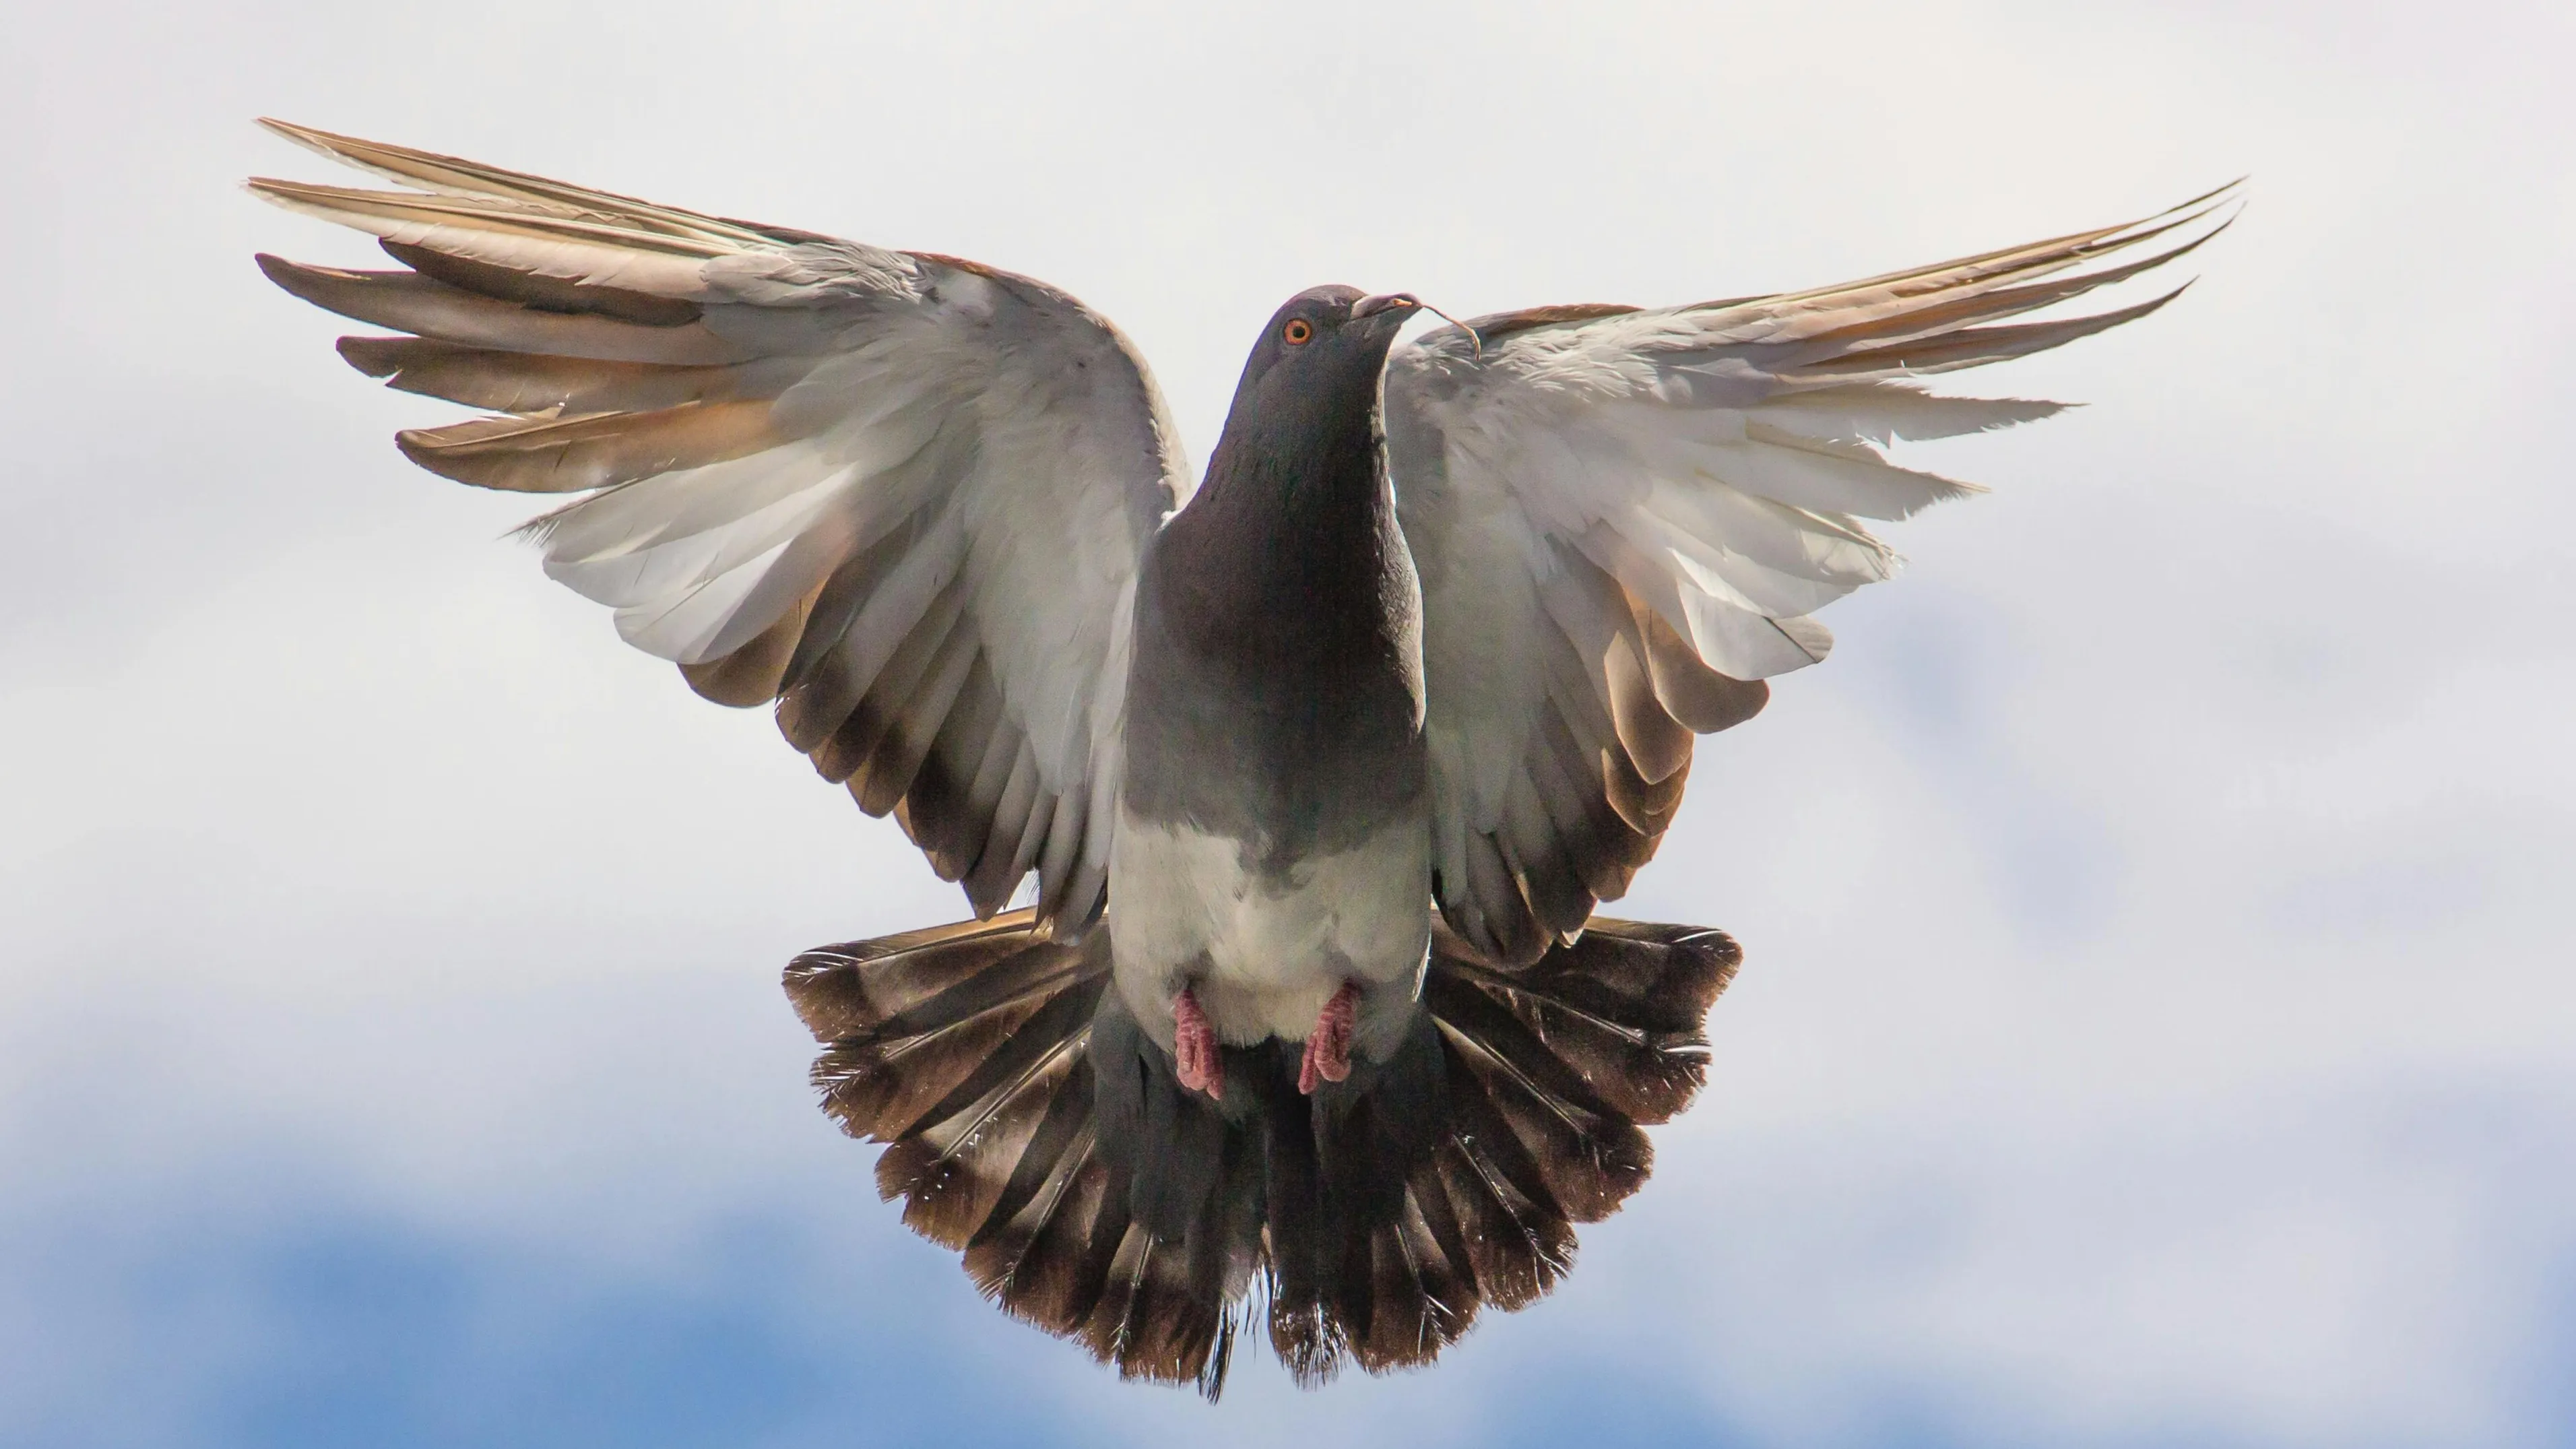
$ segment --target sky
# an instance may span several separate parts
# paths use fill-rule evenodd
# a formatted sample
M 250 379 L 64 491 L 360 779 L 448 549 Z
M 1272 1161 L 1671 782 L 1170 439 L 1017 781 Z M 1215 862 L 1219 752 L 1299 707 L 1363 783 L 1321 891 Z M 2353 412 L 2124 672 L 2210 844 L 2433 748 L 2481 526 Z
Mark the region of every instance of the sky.
M 0 1060 L 0 1444 L 15 1446 L 1153 1444 L 1555 1445 L 1611 1436 L 1740 1446 L 2576 1445 L 2576 1002 L 2561 893 L 2576 861 L 2576 491 L 2561 449 L 2576 367 L 2575 19 L 2545 4 L 880 6 L 861 3 L 170 7 L 99 0 L 11 16 L 0 52 L 0 262 L 17 281 L 0 386 Z M 501 536 L 526 508 L 410 469 L 387 435 L 447 414 L 353 375 L 328 350 L 341 325 L 266 286 L 251 252 L 365 266 L 367 241 L 252 202 L 243 175 L 337 176 L 249 124 L 258 113 L 465 155 L 700 209 L 984 260 L 1065 286 L 1131 333 L 1203 459 L 1252 336 L 1282 297 L 1325 280 L 1414 292 L 1458 315 L 1557 301 L 1671 302 L 1813 285 L 2144 214 L 2250 172 L 2243 220 L 2188 262 L 2203 279 L 2155 318 L 1957 386 L 2087 404 L 2035 427 L 1911 448 L 1906 459 L 1995 489 L 1892 529 L 1909 570 L 1826 611 L 1840 648 L 1700 753 L 1683 818 L 1620 913 L 1729 929 L 1747 964 L 1713 1014 L 1710 1088 L 1656 1139 L 1658 1170 L 1548 1301 L 1484 1323 L 1433 1370 L 1301 1394 L 1267 1361 L 1243 1362 L 1222 1405 L 1110 1380 L 1077 1351 L 1004 1319 L 874 1197 L 870 1156 L 816 1112 L 777 971 L 795 950 L 964 915 L 890 824 L 863 819 L 750 713 L 706 706 Z

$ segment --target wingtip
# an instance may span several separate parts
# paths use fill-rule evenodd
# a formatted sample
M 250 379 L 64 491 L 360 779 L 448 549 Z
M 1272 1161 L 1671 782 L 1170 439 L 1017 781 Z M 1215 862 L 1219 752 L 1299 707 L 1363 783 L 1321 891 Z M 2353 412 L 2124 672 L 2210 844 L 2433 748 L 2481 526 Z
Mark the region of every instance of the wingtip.
M 2133 312 L 2136 317 L 2144 317 L 2170 303 L 2192 288 L 2201 279 L 2195 276 L 2184 280 L 2168 291 L 2146 302 L 2137 305 Z
M 346 335 L 336 340 L 335 349 L 346 363 L 370 378 L 389 379 L 402 369 L 399 357 L 388 350 L 387 344 L 404 340 L 374 336 Z
M 344 146 L 369 146 L 375 144 L 347 134 L 334 132 L 273 116 L 255 117 L 256 124 L 292 142 L 329 153 L 335 153 Z
M 314 214 L 312 203 L 305 193 L 311 190 L 311 185 L 273 177 L 255 176 L 243 179 L 242 187 L 259 200 L 299 214 Z
M 271 253 L 254 253 L 254 262 L 269 280 L 300 296 L 316 282 L 347 277 L 353 275 L 337 269 L 302 263 Z
M 254 121 L 258 126 L 291 143 L 333 159 L 343 159 L 342 144 L 350 142 L 350 138 L 272 116 L 257 116 Z
M 2246 178 L 2240 178 L 2184 202 L 2099 235 L 2087 248 L 2094 256 L 2105 256 L 2180 231 L 2187 240 L 2168 244 L 2151 266 L 2184 255 L 2228 227 L 2242 210 L 2243 196 L 2238 189 Z M 2196 234 L 2188 230 L 2216 216 L 2215 224 Z
M 2252 178 L 2248 172 L 2168 209 L 2159 215 L 2169 216 L 2202 207 L 2206 204 L 2232 199 Z
M 2244 187 L 2251 173 L 2229 181 L 2135 223 L 2128 231 L 2156 224 L 2183 225 L 2204 218 L 2231 204 L 2242 204 Z
M 2232 225 L 2245 211 L 2250 204 L 2251 172 L 2232 180 L 2210 193 L 2208 203 L 2197 212 L 2195 220 L 2216 216 L 2216 223 L 2198 240 L 2205 240 Z

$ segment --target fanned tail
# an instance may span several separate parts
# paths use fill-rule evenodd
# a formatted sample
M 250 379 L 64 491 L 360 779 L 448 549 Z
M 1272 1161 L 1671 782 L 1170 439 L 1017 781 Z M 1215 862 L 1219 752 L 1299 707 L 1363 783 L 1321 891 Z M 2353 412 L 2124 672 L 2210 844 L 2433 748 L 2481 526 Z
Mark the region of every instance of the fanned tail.
M 812 1071 L 826 1111 L 853 1137 L 887 1143 L 876 1172 L 882 1197 L 904 1199 L 904 1222 L 925 1237 L 960 1253 L 979 1290 L 1016 1318 L 1082 1342 L 1124 1376 L 1198 1383 L 1212 1398 L 1221 1389 L 1237 1315 L 1226 1293 L 1195 1276 L 1180 1244 L 1162 1242 L 1132 1219 L 1125 1182 L 1115 1181 L 1096 1151 L 1093 1068 L 1086 1049 L 1110 968 L 1105 934 L 1072 944 L 1046 940 L 1030 909 L 996 918 L 819 949 L 796 957 L 784 980 L 792 1004 L 826 1049 Z
M 826 1049 L 813 1070 L 827 1110 L 852 1136 L 884 1142 L 878 1186 L 917 1232 L 958 1252 L 979 1290 L 1015 1317 L 1082 1344 L 1125 1376 L 1192 1384 L 1216 1398 L 1259 1285 L 1272 1347 L 1302 1385 L 1329 1381 L 1347 1360 L 1374 1374 L 1429 1363 L 1488 1307 L 1510 1312 L 1546 1294 L 1572 1265 L 1576 1225 L 1604 1219 L 1647 1179 L 1653 1158 L 1642 1129 L 1683 1111 L 1705 1080 L 1704 1016 L 1740 960 L 1722 932 L 1601 918 L 1524 969 L 1494 966 L 1437 925 L 1421 1017 L 1398 1053 L 1307 1099 L 1295 1090 L 1297 1053 L 1288 1043 L 1228 1049 L 1223 1104 L 1178 1089 L 1168 1057 L 1139 1030 L 1110 984 L 1108 934 L 1069 944 L 1044 940 L 1030 911 L 805 953 L 786 972 L 790 1000 Z

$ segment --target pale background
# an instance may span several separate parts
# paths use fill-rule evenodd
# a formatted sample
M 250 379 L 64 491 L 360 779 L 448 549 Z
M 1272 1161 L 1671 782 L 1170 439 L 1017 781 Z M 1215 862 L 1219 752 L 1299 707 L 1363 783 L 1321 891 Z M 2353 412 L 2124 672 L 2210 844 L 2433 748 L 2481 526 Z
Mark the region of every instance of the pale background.
M 2576 836 L 2576 504 L 2564 452 L 2576 371 L 2576 32 L 2561 5 L 1323 6 L 1009 9 L 612 3 L 164 7 L 90 0 L 0 21 L 0 257 L 13 284 L 0 370 L 0 1317 L 0 1440 L 13 1445 L 1179 1443 L 2119 1445 L 2576 1444 L 2576 994 L 2563 935 Z M 2253 206 L 2166 313 L 2055 355 L 1955 382 L 2092 404 L 2052 423 L 1909 454 L 1997 491 L 1895 529 L 1911 572 L 1827 612 L 1842 649 L 1701 755 L 1688 811 L 1625 911 L 1729 928 L 1749 963 L 1715 1013 L 1712 1087 L 1552 1301 L 1483 1326 L 1434 1371 L 1302 1396 L 1262 1357 L 1220 1406 L 1129 1386 L 979 1303 L 952 1262 L 874 1201 L 870 1157 L 814 1111 L 777 968 L 798 948 L 962 915 L 888 823 L 865 821 L 751 714 L 704 706 L 499 535 L 527 509 L 411 470 L 386 435 L 445 410 L 372 388 L 329 354 L 340 325 L 265 286 L 252 250 L 366 265 L 365 240 L 255 204 L 234 183 L 252 171 L 340 179 L 248 123 L 262 111 L 718 211 L 987 260 L 1067 286 L 1137 338 L 1203 458 L 1254 330 L 1284 295 L 1323 280 L 1413 290 L 1459 314 L 1552 301 L 1668 302 L 1825 282 L 2141 214 L 2251 171 Z

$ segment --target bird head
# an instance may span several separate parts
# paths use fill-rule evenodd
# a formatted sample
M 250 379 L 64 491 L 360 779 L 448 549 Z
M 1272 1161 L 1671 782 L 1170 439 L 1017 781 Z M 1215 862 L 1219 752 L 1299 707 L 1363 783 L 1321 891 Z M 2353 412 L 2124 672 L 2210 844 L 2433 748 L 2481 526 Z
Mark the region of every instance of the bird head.
M 1333 284 L 1303 291 L 1277 309 L 1250 355 L 1235 399 L 1238 411 L 1248 402 L 1302 413 L 1293 403 L 1373 405 L 1386 354 L 1400 328 L 1424 305 L 1408 293 L 1364 295 L 1354 288 Z

